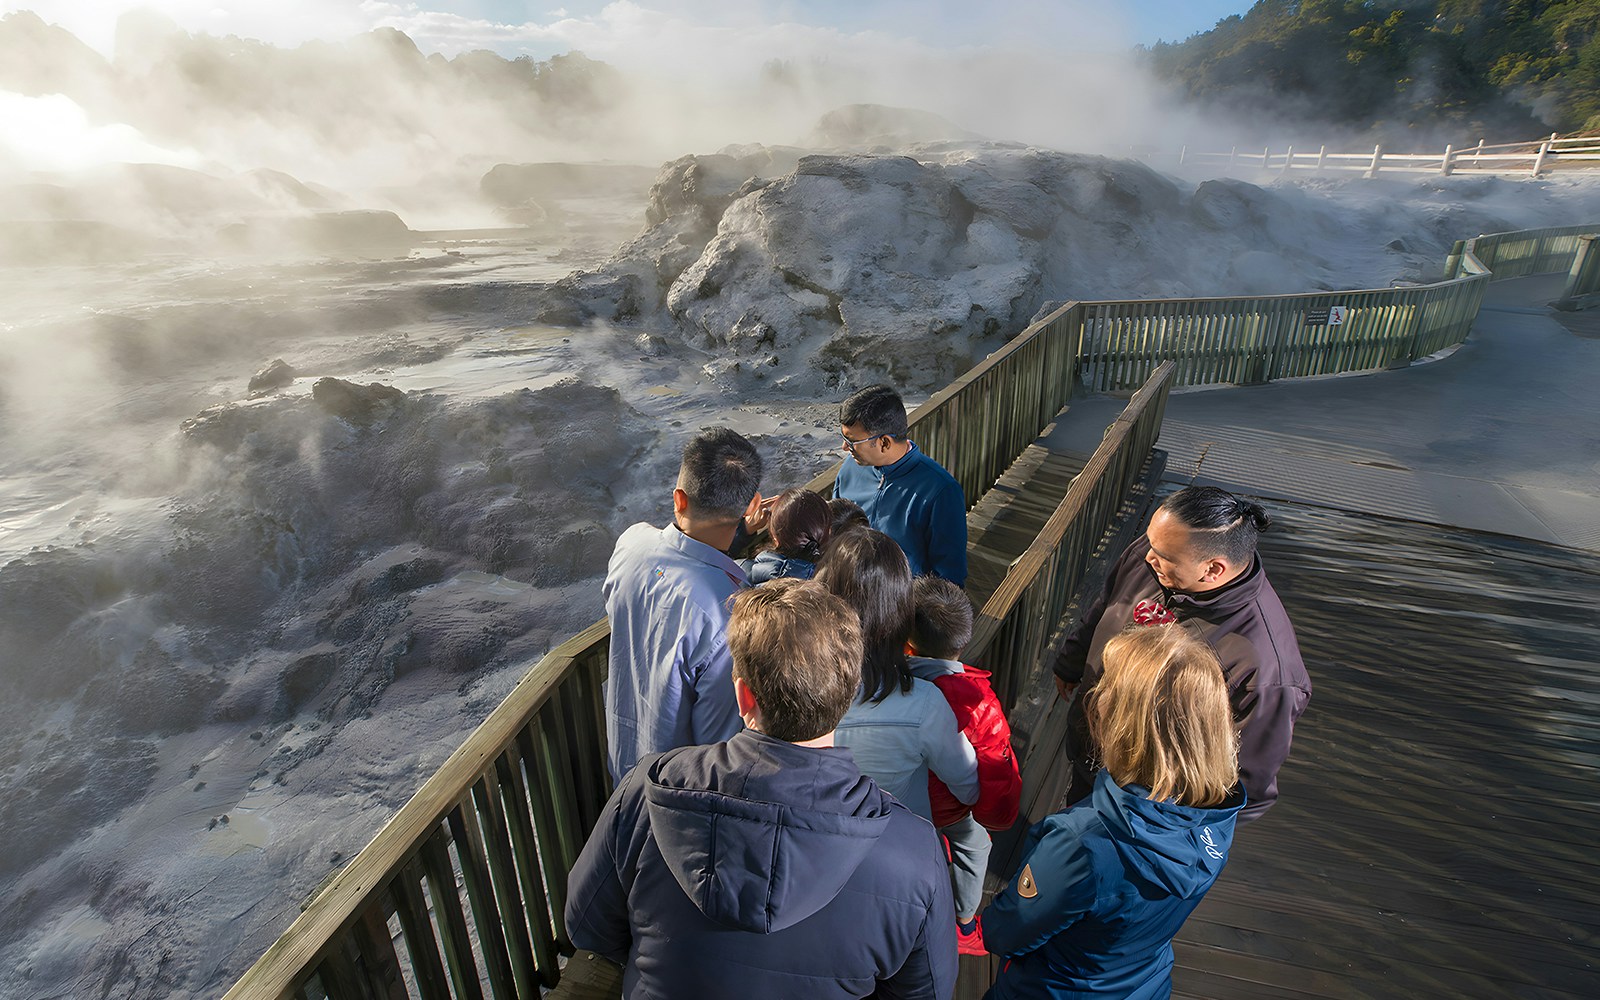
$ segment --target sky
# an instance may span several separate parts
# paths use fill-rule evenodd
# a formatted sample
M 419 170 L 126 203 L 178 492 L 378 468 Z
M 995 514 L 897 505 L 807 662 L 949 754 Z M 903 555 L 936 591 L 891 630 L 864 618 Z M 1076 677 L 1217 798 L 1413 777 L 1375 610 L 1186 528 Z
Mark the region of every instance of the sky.
M 1003 48 L 1018 44 L 1098 51 L 1183 39 L 1251 6 L 1248 0 L 999 0 L 981 4 L 965 0 L 631 0 L 458 0 L 454 2 L 385 0 L 3 0 L 0 11 L 30 10 L 68 29 L 94 47 L 110 55 L 117 16 L 137 6 L 159 11 L 190 32 L 248 37 L 290 47 L 312 38 L 337 40 L 387 25 L 407 32 L 423 50 L 452 54 L 486 47 L 509 57 L 528 55 L 540 59 L 576 49 L 598 59 L 613 58 L 664 28 L 715 33 L 733 47 L 743 37 L 784 31 L 891 39 L 936 49 Z

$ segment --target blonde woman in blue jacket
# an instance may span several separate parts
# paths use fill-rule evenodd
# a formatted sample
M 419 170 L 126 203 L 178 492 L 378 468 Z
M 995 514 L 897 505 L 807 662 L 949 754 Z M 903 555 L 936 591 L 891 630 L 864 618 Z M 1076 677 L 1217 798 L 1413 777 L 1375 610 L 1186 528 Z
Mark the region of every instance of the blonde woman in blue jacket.
M 1177 624 L 1135 626 L 1110 640 L 1104 650 L 1104 677 L 1088 695 L 1085 712 L 1104 764 L 1089 798 L 1043 820 L 1030 831 L 1022 869 L 982 915 L 985 939 L 991 953 L 1009 956 L 987 997 L 996 1000 L 1087 998 L 1160 999 L 1171 995 L 1172 938 L 1224 868 L 1244 793 L 1238 782 L 1238 739 L 1219 662 L 1210 647 Z

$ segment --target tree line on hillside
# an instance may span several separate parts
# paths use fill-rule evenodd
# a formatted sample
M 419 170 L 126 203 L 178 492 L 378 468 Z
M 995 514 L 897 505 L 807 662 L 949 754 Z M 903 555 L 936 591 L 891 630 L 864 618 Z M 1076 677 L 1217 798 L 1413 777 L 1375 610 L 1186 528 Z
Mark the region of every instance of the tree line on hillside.
M 1212 29 L 1178 43 L 1158 43 L 1144 53 L 1156 71 L 1195 104 L 1237 113 L 1278 128 L 1298 122 L 1310 130 L 1323 122 L 1381 138 L 1433 142 L 1437 136 L 1531 138 L 1552 132 L 1600 132 L 1600 0 L 1258 0 L 1246 13 L 1225 18 Z

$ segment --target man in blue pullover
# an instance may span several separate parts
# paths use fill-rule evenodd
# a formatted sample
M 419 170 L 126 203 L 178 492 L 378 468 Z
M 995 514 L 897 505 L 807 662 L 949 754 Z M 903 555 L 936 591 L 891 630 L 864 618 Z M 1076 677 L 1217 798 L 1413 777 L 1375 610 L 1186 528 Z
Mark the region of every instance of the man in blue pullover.
M 967 573 L 966 503 L 961 486 L 949 473 L 908 439 L 907 414 L 901 397 L 888 385 L 872 385 L 849 396 L 841 406 L 842 448 L 851 456 L 838 471 L 833 495 L 855 502 L 866 514 L 872 526 L 894 539 L 906 554 L 913 575 L 934 575 L 963 587 Z

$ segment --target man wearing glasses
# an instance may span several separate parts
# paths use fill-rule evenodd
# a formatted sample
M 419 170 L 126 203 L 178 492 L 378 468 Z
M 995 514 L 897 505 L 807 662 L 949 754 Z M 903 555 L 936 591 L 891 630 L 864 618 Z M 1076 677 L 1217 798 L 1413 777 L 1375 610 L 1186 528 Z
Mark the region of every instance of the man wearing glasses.
M 833 496 L 851 500 L 862 508 L 873 527 L 892 537 L 904 551 L 913 574 L 938 576 L 962 587 L 967 574 L 967 537 L 965 497 L 959 484 L 948 472 L 907 438 L 907 414 L 901 397 L 888 385 L 873 385 L 851 395 L 841 405 L 842 449 L 850 455 L 837 474 Z

